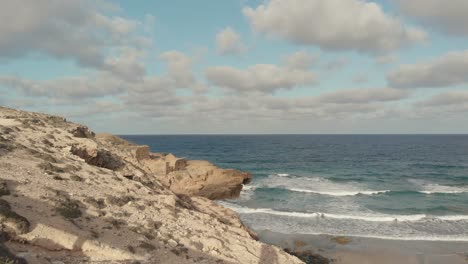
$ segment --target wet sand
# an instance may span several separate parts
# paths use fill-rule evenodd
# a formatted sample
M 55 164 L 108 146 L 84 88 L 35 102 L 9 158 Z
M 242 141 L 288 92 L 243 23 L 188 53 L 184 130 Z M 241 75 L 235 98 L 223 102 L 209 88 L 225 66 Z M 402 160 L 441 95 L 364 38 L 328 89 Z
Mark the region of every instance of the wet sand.
M 372 264 L 376 263 L 381 264 L 468 264 L 468 242 L 442 241 L 418 241 L 396 240 L 356 237 L 337 237 L 326 235 L 283 234 L 269 231 L 257 231 L 261 241 L 272 244 L 298 252 L 307 252 L 321 255 L 333 261 L 332 263 L 343 264 Z

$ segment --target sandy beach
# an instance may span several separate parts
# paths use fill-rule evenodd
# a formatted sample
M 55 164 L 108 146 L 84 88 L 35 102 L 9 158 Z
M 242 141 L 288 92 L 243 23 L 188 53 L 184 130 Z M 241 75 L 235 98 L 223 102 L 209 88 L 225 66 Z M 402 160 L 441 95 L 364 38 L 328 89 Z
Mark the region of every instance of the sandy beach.
M 258 231 L 259 237 L 261 241 L 272 244 L 298 252 L 308 252 L 314 254 L 318 254 L 330 259 L 332 263 L 343 264 L 375 264 L 373 263 L 386 264 L 464 264 L 468 263 L 468 242 L 448 241 L 423 241 L 395 240 L 371 238 L 355 237 L 337 237 L 325 235 L 289 234 L 284 234 L 267 231 Z

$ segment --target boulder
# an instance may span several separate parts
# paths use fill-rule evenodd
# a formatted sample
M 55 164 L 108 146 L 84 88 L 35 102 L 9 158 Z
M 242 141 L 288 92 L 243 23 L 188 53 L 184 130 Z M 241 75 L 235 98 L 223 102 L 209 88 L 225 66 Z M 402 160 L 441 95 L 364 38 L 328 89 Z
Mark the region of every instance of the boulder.
M 91 131 L 88 127 L 84 126 L 78 126 L 69 132 L 75 137 L 82 138 L 93 138 L 95 137 L 95 133 Z
M 77 146 L 75 145 L 71 147 L 70 152 L 75 155 L 83 159 L 87 164 L 91 165 L 112 170 L 116 170 L 120 168 L 124 165 L 120 158 L 112 154 L 111 152 L 104 149 L 99 149 L 96 147 L 92 147 L 84 145 L 82 146 Z
M 170 189 L 175 193 L 180 194 L 194 196 L 202 196 L 212 200 L 219 199 L 224 199 L 235 198 L 239 196 L 244 184 L 250 183 L 252 176 L 250 173 L 240 171 L 232 169 L 221 169 L 206 161 L 186 161 L 185 164 L 184 169 L 172 171 L 166 175 L 164 182 L 168 183 Z
M 141 146 L 139 146 L 135 147 L 134 151 L 134 155 L 137 160 L 140 161 L 150 159 L 150 151 L 149 146 L 143 145 Z
M 185 159 L 176 157 L 172 154 L 168 154 L 165 158 L 165 160 L 168 164 L 168 168 L 169 170 L 167 173 L 175 171 L 180 171 L 185 169 L 187 164 L 187 162 Z

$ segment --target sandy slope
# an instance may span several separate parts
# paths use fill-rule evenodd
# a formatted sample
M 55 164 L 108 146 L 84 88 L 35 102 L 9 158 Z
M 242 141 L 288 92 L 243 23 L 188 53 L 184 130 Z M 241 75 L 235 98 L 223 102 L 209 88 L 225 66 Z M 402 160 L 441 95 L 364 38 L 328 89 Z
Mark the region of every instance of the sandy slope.
M 303 263 L 279 248 L 255 241 L 248 229 L 244 227 L 235 213 L 203 197 L 220 198 L 238 195 L 239 185 L 250 181 L 250 175 L 231 170 L 222 170 L 209 163 L 184 161 L 172 156 L 150 153 L 143 147 L 134 145 L 116 137 L 108 135 L 95 136 L 85 128 L 73 123 L 66 122 L 63 118 L 0 108 L 0 181 L 0 218 L 3 243 L 0 253 L 0 260 L 11 253 L 33 263 L 138 263 L 210 263 Z

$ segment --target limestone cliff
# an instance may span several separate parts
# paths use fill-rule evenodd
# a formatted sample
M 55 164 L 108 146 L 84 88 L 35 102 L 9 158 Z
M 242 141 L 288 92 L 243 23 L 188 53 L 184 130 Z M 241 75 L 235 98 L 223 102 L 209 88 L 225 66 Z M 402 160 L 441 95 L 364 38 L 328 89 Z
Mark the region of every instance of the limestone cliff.
M 301 261 L 278 248 L 258 242 L 252 238 L 253 234 L 244 226 L 234 212 L 209 200 L 237 197 L 243 185 L 251 180 L 250 174 L 234 170 L 224 170 L 204 161 L 189 161 L 170 155 L 151 153 L 147 146 L 139 146 L 108 134 L 96 135 L 86 127 L 68 122 L 64 118 L 3 108 L 0 108 L 0 263 L 99 263 L 301 263 Z

